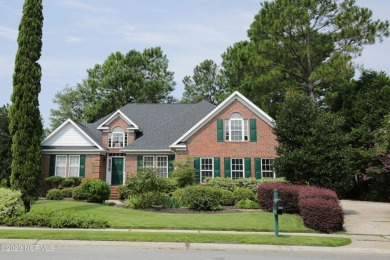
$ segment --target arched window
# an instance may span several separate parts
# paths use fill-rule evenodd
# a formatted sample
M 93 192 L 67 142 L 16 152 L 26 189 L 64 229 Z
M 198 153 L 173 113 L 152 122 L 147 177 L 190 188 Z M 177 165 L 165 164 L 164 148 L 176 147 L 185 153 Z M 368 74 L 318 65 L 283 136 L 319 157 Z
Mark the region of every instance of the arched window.
M 126 142 L 125 141 L 125 135 L 124 130 L 120 126 L 116 127 L 112 130 L 112 133 L 109 133 L 109 147 L 113 147 L 117 148 L 120 147 L 124 147 Z
M 248 120 L 244 120 L 241 114 L 236 112 L 232 113 L 229 120 L 225 120 L 225 140 L 230 141 L 241 141 L 248 140 Z

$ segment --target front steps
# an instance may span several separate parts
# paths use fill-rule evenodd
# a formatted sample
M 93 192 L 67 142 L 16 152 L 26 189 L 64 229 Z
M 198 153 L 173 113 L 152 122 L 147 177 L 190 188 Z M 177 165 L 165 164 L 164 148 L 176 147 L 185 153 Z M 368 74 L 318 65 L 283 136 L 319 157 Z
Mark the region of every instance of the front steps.
M 109 199 L 112 200 L 119 200 L 118 186 L 110 186 L 111 191 Z

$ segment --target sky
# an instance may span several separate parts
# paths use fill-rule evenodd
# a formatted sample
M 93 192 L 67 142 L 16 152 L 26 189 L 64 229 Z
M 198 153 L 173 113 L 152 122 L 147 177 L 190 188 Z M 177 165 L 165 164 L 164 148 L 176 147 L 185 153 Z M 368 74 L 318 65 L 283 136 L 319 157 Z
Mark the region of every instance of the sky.
M 184 90 L 182 79 L 187 75 L 192 75 L 194 67 L 206 59 L 213 59 L 219 65 L 221 61 L 221 55 L 230 46 L 236 42 L 247 39 L 247 30 L 260 9 L 260 0 L 104 0 L 43 0 L 43 12 L 44 18 L 42 55 L 39 61 L 42 67 L 41 92 L 39 97 L 41 114 L 46 128 L 50 125 L 50 109 L 58 108 L 53 102 L 54 95 L 68 85 L 72 87 L 87 77 L 86 70 L 97 64 L 101 64 L 112 53 L 118 51 L 125 53 L 133 49 L 141 51 L 147 48 L 160 46 L 169 61 L 169 70 L 174 72 L 176 85 L 173 94 L 176 98 L 181 98 Z M 12 77 L 17 46 L 18 27 L 22 14 L 23 0 L 0 0 L 0 106 L 11 103 L 10 98 L 12 91 Z M 353 60 L 356 64 L 365 68 L 385 72 L 390 76 L 390 39 L 388 38 L 381 43 L 365 47 L 361 56 Z M 374 19 L 390 20 L 390 0 L 357 0 L 357 5 L 367 7 L 372 10 Z

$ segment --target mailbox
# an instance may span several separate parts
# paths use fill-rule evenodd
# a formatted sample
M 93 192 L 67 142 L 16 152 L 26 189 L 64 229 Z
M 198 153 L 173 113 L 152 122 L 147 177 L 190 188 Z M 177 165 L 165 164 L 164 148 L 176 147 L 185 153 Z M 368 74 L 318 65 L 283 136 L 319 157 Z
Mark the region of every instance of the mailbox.
M 284 209 L 284 205 L 283 201 L 282 201 L 279 199 L 274 199 L 273 204 L 273 213 L 276 215 L 282 215 Z

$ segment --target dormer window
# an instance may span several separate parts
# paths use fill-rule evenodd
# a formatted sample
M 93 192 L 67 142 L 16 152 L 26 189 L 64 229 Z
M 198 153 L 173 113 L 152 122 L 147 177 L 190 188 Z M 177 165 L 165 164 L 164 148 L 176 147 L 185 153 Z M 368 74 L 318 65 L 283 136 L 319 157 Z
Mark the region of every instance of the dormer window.
M 244 120 L 241 114 L 236 112 L 231 115 L 231 116 L 229 120 L 225 120 L 225 140 L 228 141 L 247 141 L 248 139 L 248 120 Z
M 124 130 L 121 128 L 123 127 L 115 127 L 112 132 L 113 133 L 109 133 L 108 137 L 109 147 L 114 148 L 120 148 L 124 147 L 127 143 L 127 135 L 125 135 Z

